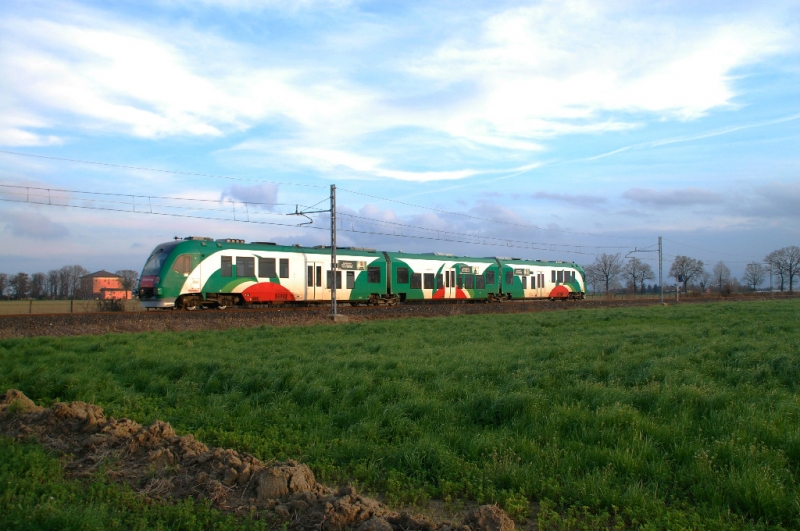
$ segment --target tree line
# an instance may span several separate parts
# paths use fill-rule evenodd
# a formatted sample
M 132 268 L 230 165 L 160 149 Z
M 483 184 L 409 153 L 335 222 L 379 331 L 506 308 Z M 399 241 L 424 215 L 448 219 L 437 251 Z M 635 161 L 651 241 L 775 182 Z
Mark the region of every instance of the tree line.
M 741 281 L 731 276 L 731 270 L 723 261 L 717 262 L 709 273 L 703 261 L 682 255 L 676 256 L 669 269 L 668 276 L 682 285 L 684 293 L 690 288 L 713 289 L 721 293 L 736 291 L 742 284 L 754 292 L 771 275 L 781 292 L 788 288 L 788 292 L 793 292 L 794 283 L 800 274 L 800 247 L 790 246 L 774 251 L 766 255 L 763 262 L 751 262 L 746 265 Z M 655 279 L 655 273 L 650 265 L 635 257 L 625 261 L 620 253 L 612 254 L 603 253 L 595 257 L 594 262 L 585 266 L 586 281 L 596 292 L 598 287 L 603 288 L 605 293 L 618 286 L 621 279 L 635 293 L 645 293 L 645 281 Z
M 38 272 L 31 275 L 24 272 L 20 272 L 14 275 L 0 273 L 0 298 L 15 299 L 77 299 L 84 298 L 81 286 L 81 277 L 91 273 L 81 265 L 70 265 L 46 272 Z M 126 270 L 117 270 L 115 274 L 120 275 L 122 287 L 126 290 L 132 290 L 138 280 L 138 271 Z

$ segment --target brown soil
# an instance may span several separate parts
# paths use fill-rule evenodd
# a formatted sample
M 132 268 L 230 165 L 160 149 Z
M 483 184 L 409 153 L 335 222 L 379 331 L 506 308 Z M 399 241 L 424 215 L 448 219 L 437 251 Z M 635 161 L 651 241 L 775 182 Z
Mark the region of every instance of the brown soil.
M 264 326 L 279 326 L 331 324 L 330 308 L 326 306 L 307 308 L 276 308 L 265 310 L 231 309 L 221 311 L 209 310 L 192 312 L 170 311 L 22 315 L 0 316 L 0 338 L 47 336 L 89 335 L 128 332 L 215 330 Z M 340 304 L 339 313 L 346 315 L 352 323 L 381 319 L 393 319 L 411 317 L 430 317 L 492 313 L 521 313 L 588 308 L 637 306 L 657 304 L 657 301 L 586 300 L 582 301 L 516 301 L 493 304 L 470 303 L 464 304 L 406 304 L 388 307 L 354 307 Z
M 126 484 L 150 499 L 165 501 L 183 499 L 210 500 L 216 508 L 238 514 L 245 514 L 299 531 L 514 531 L 514 522 L 497 506 L 486 505 L 469 510 L 460 522 L 444 521 L 435 522 L 425 517 L 394 511 L 377 501 L 360 495 L 349 485 L 334 489 L 318 483 L 308 466 L 293 461 L 265 463 L 250 455 L 227 449 L 208 447 L 190 435 L 178 436 L 167 422 L 157 421 L 146 427 L 128 419 L 106 418 L 101 407 L 83 402 L 57 403 L 46 409 L 38 406 L 19 391 L 10 389 L 0 401 L 0 434 L 23 440 L 35 440 L 64 458 L 67 475 L 76 479 L 104 474 L 112 480 Z
M 329 306 L 307 308 L 301 307 L 272 308 L 263 310 L 247 309 L 208 310 L 192 312 L 171 311 L 12 315 L 0 316 L 0 339 L 19 337 L 87 335 L 129 332 L 215 330 L 266 326 L 289 326 L 323 324 L 332 324 Z M 621 299 L 606 300 L 591 299 L 578 301 L 510 301 L 492 304 L 471 303 L 457 304 L 444 303 L 434 304 L 404 304 L 388 307 L 353 307 L 341 303 L 338 311 L 354 323 L 382 319 L 393 319 L 411 317 L 432 317 L 474 314 L 521 313 L 569 310 L 579 308 L 606 308 L 659 305 L 656 299 L 639 300 Z M 730 302 L 740 300 L 766 300 L 769 295 L 721 298 L 709 296 L 683 298 L 679 304 Z M 675 304 L 674 299 L 667 299 L 666 305 Z M 787 293 L 775 298 L 791 298 Z

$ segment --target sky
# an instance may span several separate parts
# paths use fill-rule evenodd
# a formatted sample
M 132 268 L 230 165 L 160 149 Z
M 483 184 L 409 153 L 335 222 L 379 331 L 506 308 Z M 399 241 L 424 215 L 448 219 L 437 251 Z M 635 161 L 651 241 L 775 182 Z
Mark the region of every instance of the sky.
M 308 245 L 330 245 L 330 192 L 336 185 L 337 245 L 404 251 L 592 262 L 599 252 L 635 256 L 658 267 L 657 241 L 663 236 L 665 274 L 677 254 L 702 259 L 709 271 L 721 260 L 739 277 L 748 261 L 761 261 L 768 252 L 800 242 L 800 1 L 556 1 L 162 0 L 92 2 L 4 0 L 0 20 L 0 272 L 32 274 L 75 264 L 94 270 L 141 269 L 150 251 L 160 242 L 191 235 Z

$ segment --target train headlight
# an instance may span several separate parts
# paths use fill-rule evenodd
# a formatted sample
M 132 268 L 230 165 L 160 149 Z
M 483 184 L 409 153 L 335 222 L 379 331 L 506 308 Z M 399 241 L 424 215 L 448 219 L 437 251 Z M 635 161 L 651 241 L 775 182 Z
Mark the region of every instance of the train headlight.
M 156 294 L 160 296 L 161 294 L 162 296 L 162 288 L 158 287 L 157 289 L 156 287 Z

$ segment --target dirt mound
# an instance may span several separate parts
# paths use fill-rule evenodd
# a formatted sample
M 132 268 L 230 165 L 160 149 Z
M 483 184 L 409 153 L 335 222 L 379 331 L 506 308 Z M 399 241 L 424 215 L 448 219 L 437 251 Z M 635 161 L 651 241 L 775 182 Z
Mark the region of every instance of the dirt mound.
M 495 506 L 478 507 L 467 514 L 463 523 L 437 522 L 391 510 L 378 501 L 360 496 L 351 485 L 333 489 L 316 482 L 313 472 L 305 465 L 294 461 L 265 463 L 251 455 L 220 448 L 210 448 L 190 435 L 178 436 L 168 423 L 157 421 L 146 427 L 128 419 L 106 418 L 101 407 L 83 402 L 57 403 L 46 409 L 38 406 L 18 390 L 9 390 L 0 401 L 0 434 L 21 439 L 33 439 L 69 459 L 66 465 L 67 473 L 74 477 L 87 477 L 102 472 L 116 481 L 125 483 L 150 498 L 162 500 L 193 498 L 199 500 L 208 499 L 220 509 L 287 524 L 290 529 L 316 531 L 514 531 L 514 524 L 504 512 Z

